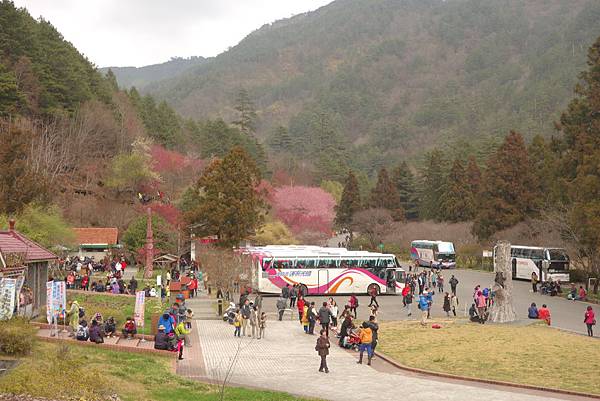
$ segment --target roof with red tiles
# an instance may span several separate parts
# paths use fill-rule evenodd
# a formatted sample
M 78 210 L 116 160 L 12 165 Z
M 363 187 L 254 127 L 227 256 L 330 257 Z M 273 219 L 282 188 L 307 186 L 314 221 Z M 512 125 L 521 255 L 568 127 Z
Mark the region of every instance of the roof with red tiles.
M 111 228 L 74 228 L 77 239 L 78 244 L 89 244 L 87 245 L 96 244 L 101 244 L 116 245 L 118 242 L 118 229 L 110 227 Z
M 24 254 L 26 262 L 31 262 L 57 259 L 57 256 L 45 248 L 16 231 L 8 230 L 10 231 L 0 231 L 0 253 L 4 255 L 13 253 Z

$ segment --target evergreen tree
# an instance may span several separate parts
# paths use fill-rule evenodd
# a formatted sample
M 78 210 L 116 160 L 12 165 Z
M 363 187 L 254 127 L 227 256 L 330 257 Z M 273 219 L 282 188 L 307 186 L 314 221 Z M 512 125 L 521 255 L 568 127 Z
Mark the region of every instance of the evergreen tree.
M 0 170 L 0 214 L 6 214 L 10 215 L 18 213 L 28 204 L 35 201 L 44 201 L 47 195 L 46 188 L 43 180 L 32 171 L 28 164 L 28 156 L 30 148 L 31 138 L 31 134 L 27 131 L 23 131 L 8 124 L 1 124 L 0 129 Z
M 472 231 L 481 239 L 487 239 L 495 232 L 512 226 L 522 221 L 529 215 L 533 214 L 536 208 L 536 202 L 535 179 L 525 143 L 522 136 L 512 130 L 501 146 L 493 156 L 488 159 L 479 199 L 479 206 Z
M 217 235 L 219 239 L 219 245 L 225 247 L 237 246 L 243 240 L 254 234 L 256 229 L 262 225 L 263 217 L 264 203 L 256 189 L 261 179 L 261 174 L 254 161 L 246 151 L 240 147 L 234 147 L 222 160 L 216 159 L 207 167 L 198 181 L 195 190 L 188 195 L 194 197 L 189 203 L 191 209 L 186 213 L 185 218 L 195 234 L 203 236 L 208 235 Z
M 359 186 L 358 181 L 353 171 L 349 171 L 347 178 L 346 178 L 340 202 L 336 207 L 335 225 L 340 228 L 348 228 L 352 221 L 354 214 L 361 210 L 362 206 Z
M 399 195 L 401 204 L 405 212 L 405 216 L 407 220 L 414 220 L 418 218 L 418 209 L 415 192 L 416 192 L 415 181 L 414 176 L 407 163 L 403 161 L 392 171 L 392 179 L 395 185 Z
M 106 74 L 106 78 L 109 85 L 112 90 L 116 92 L 119 91 L 119 87 L 117 79 L 115 75 L 112 70 L 112 69 L 109 68 Z
M 467 163 L 466 172 L 465 171 L 467 183 L 469 189 L 469 193 L 472 197 L 473 205 L 473 213 L 476 207 L 475 203 L 480 191 L 481 187 L 481 171 L 477 162 L 474 156 L 470 156 Z
M 559 216 L 566 216 L 563 228 L 565 236 L 578 251 L 580 262 L 595 276 L 600 275 L 600 170 L 599 166 L 600 154 L 600 37 L 590 48 L 588 54 L 588 70 L 580 74 L 581 82 L 576 88 L 577 97 L 573 99 L 560 119 L 560 128 L 564 136 L 564 145 L 558 175 L 566 185 L 563 190 L 569 207 L 565 214 L 562 210 Z
M 473 194 L 471 193 L 465 168 L 461 160 L 456 158 L 448 174 L 446 181 L 445 189 L 442 200 L 442 209 L 444 220 L 455 222 L 467 221 L 473 218 L 474 207 L 473 198 Z
M 287 128 L 280 126 L 273 132 L 268 141 L 269 146 L 275 151 L 279 153 L 284 152 L 290 152 L 292 143 L 291 138 L 287 129 Z
M 396 221 L 404 220 L 405 212 L 401 203 L 399 194 L 396 187 L 392 182 L 386 169 L 382 167 L 378 174 L 378 179 L 374 189 L 373 190 L 369 202 L 369 207 L 376 209 L 387 209 Z
M 536 192 L 540 195 L 540 201 L 545 205 L 549 205 L 553 200 L 561 197 L 562 188 L 558 185 L 558 181 L 555 177 L 556 164 L 555 164 L 556 158 L 549 145 L 541 135 L 536 135 L 529 146 L 528 151 L 532 165 L 533 173 L 535 177 L 534 183 Z
M 440 150 L 436 149 L 426 154 L 426 162 L 421 172 L 421 190 L 419 196 L 419 201 L 420 205 L 419 214 L 422 219 L 443 220 L 443 215 L 441 205 L 442 197 L 444 192 L 445 178 L 445 170 L 444 155 Z
M 236 99 L 235 110 L 239 113 L 237 119 L 233 121 L 233 125 L 237 126 L 242 133 L 248 136 L 254 135 L 256 131 L 256 124 L 257 116 L 255 106 L 250 97 L 248 92 L 245 88 L 241 88 L 239 91 Z

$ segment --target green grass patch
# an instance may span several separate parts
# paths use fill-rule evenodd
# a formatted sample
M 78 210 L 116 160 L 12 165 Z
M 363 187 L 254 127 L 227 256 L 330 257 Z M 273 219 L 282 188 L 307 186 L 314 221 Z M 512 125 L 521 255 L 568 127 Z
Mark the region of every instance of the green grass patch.
M 21 364 L 0 378 L 0 393 L 28 394 L 34 396 L 55 398 L 59 394 L 66 398 L 83 399 L 90 401 L 106 399 L 109 395 L 116 394 L 124 401 L 146 400 L 151 401 L 214 401 L 219 400 L 219 388 L 179 377 L 171 369 L 173 359 L 168 357 L 111 351 L 105 349 L 86 347 L 75 344 L 59 344 L 39 342 L 30 356 L 22 359 Z M 238 388 L 225 388 L 225 400 L 272 401 L 300 401 L 305 400 L 288 394 Z
M 111 316 L 115 318 L 119 330 L 124 323 L 127 317 L 133 317 L 135 305 L 135 297 L 114 296 L 95 292 L 77 293 L 67 292 L 67 303 L 73 300 L 77 300 L 80 306 L 84 307 L 86 314 L 86 319 L 90 321 L 97 312 L 101 313 L 104 319 L 106 319 Z M 160 301 L 156 298 L 146 298 L 145 305 L 145 317 L 144 334 L 150 334 L 151 318 L 152 314 L 162 312 L 168 305 L 161 305 Z M 45 312 L 37 320 L 46 322 Z
M 422 328 L 418 322 L 390 322 L 382 323 L 379 331 L 380 351 L 407 366 L 464 376 L 557 388 L 595 394 L 600 394 L 600 349 L 598 340 L 557 330 L 541 324 L 535 324 L 527 326 L 503 325 L 483 325 L 467 323 L 461 321 L 441 321 L 442 329 L 431 329 L 431 324 Z

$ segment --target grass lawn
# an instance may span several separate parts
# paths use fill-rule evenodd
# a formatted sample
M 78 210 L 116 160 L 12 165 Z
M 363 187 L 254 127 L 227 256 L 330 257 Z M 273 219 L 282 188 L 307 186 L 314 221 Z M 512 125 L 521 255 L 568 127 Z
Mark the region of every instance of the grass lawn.
M 103 400 L 112 394 L 118 394 L 123 401 L 137 401 L 141 400 L 156 401 L 210 401 L 219 399 L 219 389 L 215 386 L 207 385 L 179 377 L 170 370 L 172 359 L 159 356 L 110 351 L 104 349 L 85 347 L 74 344 L 59 344 L 39 342 L 35 347 L 31 355 L 22 359 L 22 363 L 16 368 L 0 377 L 0 393 L 30 394 L 34 396 L 54 398 L 59 395 L 70 399 Z M 226 388 L 224 399 L 235 401 L 251 400 L 264 401 L 304 400 L 288 394 L 238 388 Z
M 81 307 L 85 308 L 86 318 L 89 322 L 97 312 L 101 313 L 104 319 L 113 316 L 116 320 L 119 331 L 127 317 L 133 317 L 135 304 L 135 297 L 130 297 L 114 296 L 96 292 L 76 293 L 67 292 L 67 302 L 76 299 Z M 159 313 L 168 307 L 166 304 L 162 305 L 157 298 L 146 298 L 145 305 L 145 322 L 144 331 L 139 334 L 150 334 L 151 316 L 154 313 Z M 46 317 L 43 313 L 38 320 L 46 322 Z
M 441 322 L 442 328 L 437 330 L 431 328 L 431 324 L 422 328 L 418 322 L 396 322 L 382 323 L 379 332 L 379 350 L 404 365 L 451 374 L 543 386 L 596 394 L 600 394 L 600 346 L 598 340 L 553 329 L 541 324 L 526 326 L 479 325 L 460 321 L 456 322 Z

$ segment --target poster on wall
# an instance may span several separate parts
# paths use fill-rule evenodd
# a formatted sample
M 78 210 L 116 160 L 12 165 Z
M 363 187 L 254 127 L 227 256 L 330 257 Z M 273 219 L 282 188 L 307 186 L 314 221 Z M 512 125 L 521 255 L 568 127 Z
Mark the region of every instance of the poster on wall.
M 52 323 L 52 317 L 57 316 L 61 314 L 62 310 L 66 308 L 66 283 L 63 281 L 51 281 L 46 283 L 46 288 L 47 294 L 46 303 L 47 319 L 48 323 Z
M 2 278 L 0 281 L 0 320 L 7 320 L 11 318 L 15 309 L 16 291 L 17 280 L 9 278 Z
M 145 291 L 137 291 L 136 294 L 136 298 L 134 314 L 134 319 L 136 323 L 136 326 L 141 327 L 144 325 L 145 313 Z

